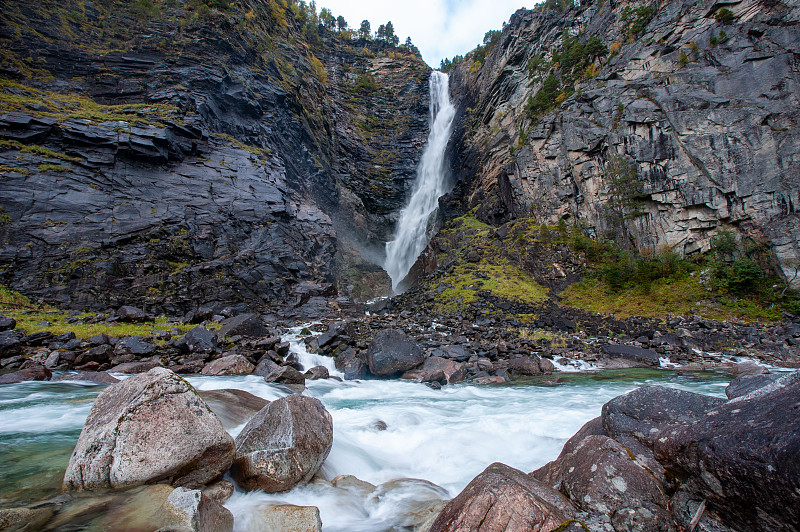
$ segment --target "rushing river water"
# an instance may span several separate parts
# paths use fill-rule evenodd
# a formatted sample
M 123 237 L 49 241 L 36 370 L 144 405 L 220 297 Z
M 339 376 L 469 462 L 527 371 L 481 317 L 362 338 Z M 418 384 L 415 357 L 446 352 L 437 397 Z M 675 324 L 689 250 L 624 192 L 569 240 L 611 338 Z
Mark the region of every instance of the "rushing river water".
M 647 384 L 660 384 L 723 397 L 728 379 L 714 373 L 690 374 L 651 370 L 618 370 L 581 374 L 557 374 L 558 384 L 551 379 L 506 386 L 451 385 L 436 391 L 422 384 L 398 381 L 309 381 L 306 394 L 319 398 L 334 417 L 334 446 L 322 470 L 327 480 L 346 473 L 377 485 L 398 478 L 426 479 L 442 488 L 411 482 L 385 496 L 363 498 L 342 495 L 344 491 L 318 483 L 277 495 L 237 492 L 225 505 L 234 513 L 236 530 L 244 530 L 256 505 L 274 501 L 319 507 L 325 531 L 382 531 L 402 523 L 407 509 L 420 499 L 452 497 L 489 464 L 498 460 L 528 473 L 556 457 L 565 441 L 584 423 L 599 414 L 603 403 L 618 395 Z M 70 382 L 32 382 L 0 386 L 0 507 L 10 507 L 57 494 L 70 455 L 92 403 L 102 387 Z M 255 375 L 224 377 L 188 377 L 197 390 L 240 388 L 272 401 L 287 392 Z M 295 335 L 292 346 L 307 366 L 323 363 L 332 369 L 331 359 L 306 353 Z M 385 431 L 375 426 L 378 420 L 386 423 Z M 235 436 L 242 426 L 231 431 Z

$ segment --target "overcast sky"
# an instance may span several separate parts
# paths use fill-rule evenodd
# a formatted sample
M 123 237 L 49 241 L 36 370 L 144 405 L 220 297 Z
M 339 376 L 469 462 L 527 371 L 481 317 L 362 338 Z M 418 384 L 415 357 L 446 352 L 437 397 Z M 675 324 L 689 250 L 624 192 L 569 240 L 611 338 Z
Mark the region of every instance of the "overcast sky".
M 317 0 L 317 9 L 328 7 L 335 16 L 343 16 L 351 28 L 358 29 L 362 20 L 366 19 L 370 21 L 373 34 L 381 24 L 391 21 L 402 45 L 408 35 L 420 50 L 424 60 L 432 67 L 438 68 L 441 59 L 464 54 L 482 42 L 483 36 L 489 30 L 502 28 L 502 23 L 507 21 L 516 10 L 528 4 L 533 5 L 534 0 L 414 0 L 392 1 L 370 0 Z

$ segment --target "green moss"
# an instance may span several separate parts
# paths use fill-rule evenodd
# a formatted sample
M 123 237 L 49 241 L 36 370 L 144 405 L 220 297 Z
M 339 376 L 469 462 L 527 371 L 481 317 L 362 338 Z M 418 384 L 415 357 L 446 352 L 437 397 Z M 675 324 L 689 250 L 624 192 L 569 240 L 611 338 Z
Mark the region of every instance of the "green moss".
M 49 149 L 38 145 L 28 145 L 12 140 L 0 140 L 0 149 L 12 149 L 17 150 L 23 153 L 40 156 L 41 157 L 58 159 L 76 163 L 81 162 L 80 158 L 71 156 L 58 152 Z
M 42 164 L 38 166 L 38 167 L 41 172 L 45 172 L 49 171 L 54 172 L 63 172 L 72 171 L 72 169 L 68 167 L 61 165 L 46 164 Z

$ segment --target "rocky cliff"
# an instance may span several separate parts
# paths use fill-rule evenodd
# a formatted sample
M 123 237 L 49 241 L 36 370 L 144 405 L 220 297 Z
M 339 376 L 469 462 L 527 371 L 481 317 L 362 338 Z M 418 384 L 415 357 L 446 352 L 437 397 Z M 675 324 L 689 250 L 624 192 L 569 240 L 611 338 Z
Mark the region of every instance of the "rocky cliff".
M 388 279 L 377 264 L 414 172 L 427 131 L 429 69 L 415 53 L 383 43 L 349 40 L 313 23 L 293 2 L 193 2 L 47 1 L 32 3 L 2 1 L 0 97 L 0 281 L 31 296 L 72 307 L 100 309 L 128 302 L 170 313 L 184 312 L 204 303 L 264 309 L 276 305 L 295 307 L 312 315 L 326 310 L 325 297 L 339 294 L 365 297 L 388 288 Z
M 676 2 L 582 2 L 561 12 L 545 9 L 517 11 L 494 40 L 456 65 L 451 74 L 453 90 L 461 109 L 452 152 L 452 165 L 457 185 L 447 204 L 451 215 L 475 208 L 478 219 L 496 225 L 527 216 L 551 225 L 563 219 L 601 238 L 611 234 L 621 244 L 643 251 L 673 250 L 686 255 L 709 250 L 711 238 L 722 230 L 734 230 L 774 254 L 776 271 L 797 287 L 800 250 L 797 233 L 800 174 L 796 153 L 800 150 L 800 32 L 800 6 L 797 2 L 748 0 L 722 3 L 704 0 Z

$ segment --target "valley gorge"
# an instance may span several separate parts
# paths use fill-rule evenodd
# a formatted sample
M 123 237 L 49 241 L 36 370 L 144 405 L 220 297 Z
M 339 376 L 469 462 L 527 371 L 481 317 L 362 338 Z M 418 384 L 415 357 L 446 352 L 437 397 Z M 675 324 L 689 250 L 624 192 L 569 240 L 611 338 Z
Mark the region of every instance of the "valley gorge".
M 473 50 L 431 69 L 409 38 L 403 46 L 391 30 L 350 27 L 328 9 L 298 0 L 0 0 L 0 532 L 31 530 L 423 532 L 628 532 L 736 532 L 799 528 L 800 224 L 800 5 L 796 0 L 547 1 L 518 10 Z

